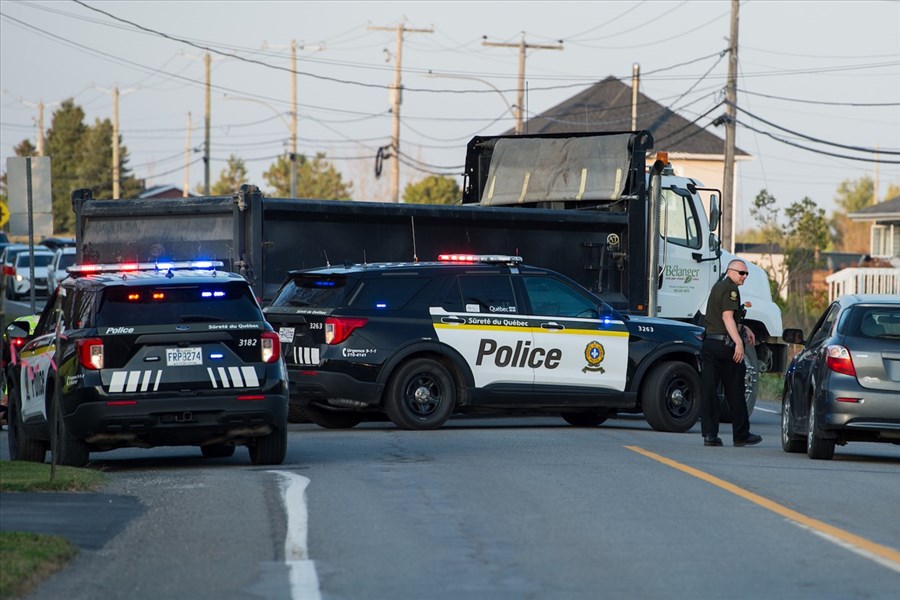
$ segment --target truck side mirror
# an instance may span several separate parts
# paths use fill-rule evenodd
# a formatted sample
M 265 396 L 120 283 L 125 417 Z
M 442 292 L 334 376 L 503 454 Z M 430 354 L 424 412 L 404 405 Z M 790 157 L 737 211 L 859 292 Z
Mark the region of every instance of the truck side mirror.
M 718 227 L 720 219 L 720 213 L 719 200 L 717 195 L 713 194 L 710 196 L 710 200 L 709 211 L 710 209 L 709 223 L 710 231 L 716 231 Z

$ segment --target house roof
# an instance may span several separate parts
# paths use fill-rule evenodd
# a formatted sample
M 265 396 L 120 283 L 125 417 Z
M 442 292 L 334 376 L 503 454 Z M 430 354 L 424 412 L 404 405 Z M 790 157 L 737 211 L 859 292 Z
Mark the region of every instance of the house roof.
M 594 131 L 626 131 L 631 130 L 632 88 L 613 76 L 609 76 L 565 101 L 530 119 L 524 125 L 525 131 L 531 134 L 542 133 L 564 133 Z M 654 138 L 656 149 L 680 154 L 724 156 L 724 140 L 701 126 L 682 117 L 671 110 L 639 92 L 637 103 L 637 130 L 650 130 Z M 710 114 L 697 122 L 711 121 L 719 114 Z M 745 151 L 735 148 L 735 156 L 749 156 Z M 513 135 L 512 129 L 506 135 Z
M 172 197 L 181 197 L 183 194 L 183 190 L 177 186 L 169 184 L 170 185 L 159 185 L 148 188 L 141 193 L 137 198 L 149 198 Z
M 880 203 L 866 207 L 848 215 L 850 219 L 857 221 L 896 220 L 900 220 L 900 196 L 895 197 Z
M 780 244 L 774 243 L 752 243 L 736 242 L 734 245 L 735 254 L 739 255 L 744 254 L 782 254 L 783 252 Z

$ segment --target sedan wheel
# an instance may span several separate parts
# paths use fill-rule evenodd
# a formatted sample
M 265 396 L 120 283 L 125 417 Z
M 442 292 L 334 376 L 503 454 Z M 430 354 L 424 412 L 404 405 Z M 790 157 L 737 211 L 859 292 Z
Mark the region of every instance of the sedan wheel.
M 783 450 L 790 453 L 797 453 L 802 452 L 806 449 L 803 438 L 794 433 L 792 426 L 791 396 L 790 392 L 785 392 L 782 402 L 781 437 Z
M 817 419 L 816 401 L 813 399 L 810 405 L 807 440 L 807 453 L 810 459 L 816 459 L 829 460 L 833 458 L 835 447 L 835 440 L 821 437 L 816 423 Z

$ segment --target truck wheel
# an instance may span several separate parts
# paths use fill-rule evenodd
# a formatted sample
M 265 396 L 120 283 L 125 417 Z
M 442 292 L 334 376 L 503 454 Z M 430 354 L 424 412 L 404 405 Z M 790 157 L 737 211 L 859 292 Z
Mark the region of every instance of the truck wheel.
M 24 461 L 44 463 L 48 447 L 47 442 L 36 440 L 28 436 L 21 421 L 21 402 L 16 386 L 8 384 L 9 392 L 9 403 L 7 417 L 9 431 L 8 436 L 8 444 L 10 459 L 16 461 Z
M 747 408 L 748 418 L 752 415 L 757 400 L 760 371 L 760 362 L 758 361 L 756 352 L 754 346 L 746 346 L 744 361 L 746 369 L 745 378 L 745 400 Z M 724 397 L 723 389 L 720 383 L 718 394 L 719 400 L 719 414 L 721 423 L 732 423 L 732 416 L 730 408 Z
M 310 423 L 311 421 L 306 411 L 306 408 L 295 401 L 291 400 L 288 406 L 288 423 Z
M 399 428 L 420 430 L 440 428 L 454 411 L 456 400 L 456 386 L 448 370 L 440 363 L 431 359 L 422 358 L 412 360 L 400 366 L 392 376 L 388 386 L 385 401 L 385 409 L 392 422 Z
M 561 414 L 562 418 L 571 425 L 578 427 L 592 427 L 600 425 L 616 412 L 610 409 L 597 409 L 597 410 L 578 412 L 566 412 Z
M 287 441 L 287 427 L 274 428 L 272 432 L 267 435 L 256 438 L 249 443 L 248 447 L 251 463 L 254 465 L 279 465 L 283 463 L 286 457 Z
M 309 404 L 304 409 L 309 421 L 327 429 L 345 429 L 352 428 L 359 424 L 363 419 L 363 415 L 357 412 L 345 411 L 335 411 Z
M 50 412 L 51 452 L 55 456 L 56 464 L 64 466 L 83 467 L 89 462 L 89 449 L 86 443 L 73 437 L 66 424 L 63 416 L 62 409 L 59 402 L 53 401 Z M 52 393 L 52 386 L 47 386 L 48 393 Z
M 822 437 L 816 421 L 816 400 L 812 398 L 810 404 L 807 439 L 807 453 L 810 459 L 832 460 L 835 449 L 835 440 Z
M 687 432 L 697 421 L 700 414 L 700 377 L 696 370 L 686 363 L 677 361 L 670 361 L 655 365 L 649 374 L 641 392 L 642 410 L 647 421 L 654 430 L 667 432 Z

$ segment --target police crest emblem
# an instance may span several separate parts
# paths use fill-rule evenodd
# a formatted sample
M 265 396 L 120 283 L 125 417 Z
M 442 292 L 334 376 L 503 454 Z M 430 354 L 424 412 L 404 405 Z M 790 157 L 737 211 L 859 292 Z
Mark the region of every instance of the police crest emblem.
M 605 357 L 605 350 L 602 344 L 597 341 L 592 341 L 586 345 L 584 353 L 585 360 L 588 364 L 582 370 L 583 373 L 589 371 L 594 372 L 605 373 L 605 369 L 601 365 L 601 364 Z

